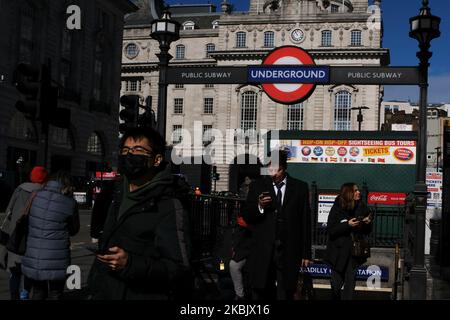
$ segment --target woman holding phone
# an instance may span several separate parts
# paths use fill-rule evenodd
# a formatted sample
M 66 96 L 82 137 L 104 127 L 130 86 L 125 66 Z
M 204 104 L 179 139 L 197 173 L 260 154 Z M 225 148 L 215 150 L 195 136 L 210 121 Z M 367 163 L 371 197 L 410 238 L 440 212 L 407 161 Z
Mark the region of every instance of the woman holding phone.
M 343 184 L 328 217 L 327 225 L 328 239 L 325 260 L 331 267 L 331 287 L 334 300 L 352 300 L 354 292 L 356 280 L 356 271 L 359 266 L 366 262 L 367 258 L 362 256 L 355 256 L 353 250 L 353 239 L 359 239 L 367 236 L 371 231 L 373 218 L 368 208 L 361 200 L 361 194 L 356 184 L 352 182 Z M 341 295 L 341 289 L 344 284 L 344 289 Z

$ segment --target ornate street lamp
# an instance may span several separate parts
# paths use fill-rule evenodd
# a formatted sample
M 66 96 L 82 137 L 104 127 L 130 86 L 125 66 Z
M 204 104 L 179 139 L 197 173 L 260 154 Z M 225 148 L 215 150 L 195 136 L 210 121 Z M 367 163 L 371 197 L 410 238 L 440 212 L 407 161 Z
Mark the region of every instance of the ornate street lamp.
M 432 40 L 440 36 L 439 26 L 441 19 L 431 14 L 431 10 L 428 6 L 429 0 L 423 0 L 419 15 L 410 19 L 410 37 L 416 39 L 419 43 L 420 51 L 416 54 L 420 61 L 419 68 L 420 74 L 419 135 L 419 139 L 417 149 L 416 181 L 414 193 L 415 233 L 413 259 L 413 265 L 410 274 L 410 299 L 419 300 L 417 299 L 426 300 L 426 272 L 424 264 L 425 224 L 425 218 L 427 203 L 426 168 L 427 140 L 427 100 L 429 60 L 433 53 L 429 51 L 431 39 Z
M 157 121 L 157 130 L 165 140 L 166 134 L 167 92 L 167 69 L 169 62 L 173 57 L 169 54 L 170 44 L 179 39 L 179 33 L 180 25 L 178 22 L 171 19 L 171 15 L 169 11 L 165 9 L 161 19 L 153 20 L 151 24 L 151 37 L 159 42 L 160 53 L 156 54 L 159 59 L 159 79 L 158 98 Z

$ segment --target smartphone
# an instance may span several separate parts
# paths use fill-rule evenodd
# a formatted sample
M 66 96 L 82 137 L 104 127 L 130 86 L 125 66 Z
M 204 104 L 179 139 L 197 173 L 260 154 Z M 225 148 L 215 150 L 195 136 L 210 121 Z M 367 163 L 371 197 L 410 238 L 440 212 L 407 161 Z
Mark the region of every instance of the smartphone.
M 262 192 L 263 197 L 270 197 L 270 192 L 269 191 L 266 191 Z
M 86 246 L 85 248 L 91 252 L 96 255 L 101 254 L 99 255 L 110 254 L 112 253 L 108 251 L 104 252 L 106 251 L 100 251 L 97 246 L 93 245 L 91 246 Z
M 91 246 L 87 245 L 89 246 L 85 246 L 85 250 L 86 249 L 96 255 L 101 254 L 97 246 L 95 245 L 89 245 Z

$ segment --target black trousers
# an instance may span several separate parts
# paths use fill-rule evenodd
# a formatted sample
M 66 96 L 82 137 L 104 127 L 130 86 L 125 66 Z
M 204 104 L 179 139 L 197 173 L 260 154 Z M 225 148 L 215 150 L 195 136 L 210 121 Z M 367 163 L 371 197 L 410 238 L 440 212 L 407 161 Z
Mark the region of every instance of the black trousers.
M 293 300 L 295 289 L 291 290 L 286 290 L 284 280 L 282 258 L 282 252 L 281 248 L 275 246 L 272 256 L 271 262 L 269 267 L 268 276 L 265 288 L 252 288 L 252 300 L 264 300 L 268 301 L 283 300 Z
M 62 296 L 64 289 L 65 284 L 65 280 L 40 281 L 33 280 L 32 285 L 32 300 L 60 300 Z
M 331 271 L 331 284 L 332 294 L 333 300 L 353 300 L 353 298 L 356 282 L 356 272 L 359 265 L 351 258 L 350 258 L 345 268 L 344 272 L 339 272 L 333 269 Z M 341 289 L 344 284 L 344 286 L 341 293 Z

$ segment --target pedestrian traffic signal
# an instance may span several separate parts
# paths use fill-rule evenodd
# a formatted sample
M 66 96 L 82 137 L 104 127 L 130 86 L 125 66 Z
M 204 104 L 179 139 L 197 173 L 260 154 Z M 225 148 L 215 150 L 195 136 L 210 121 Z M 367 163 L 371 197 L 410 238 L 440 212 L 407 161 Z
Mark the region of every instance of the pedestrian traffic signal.
M 139 105 L 139 109 L 140 108 L 144 109 L 144 113 L 140 114 L 138 117 L 138 126 L 141 127 L 148 127 L 156 129 L 156 121 L 155 114 L 151 107 L 152 102 L 152 98 L 153 97 L 149 96 L 146 99 L 145 106 L 143 105 Z

